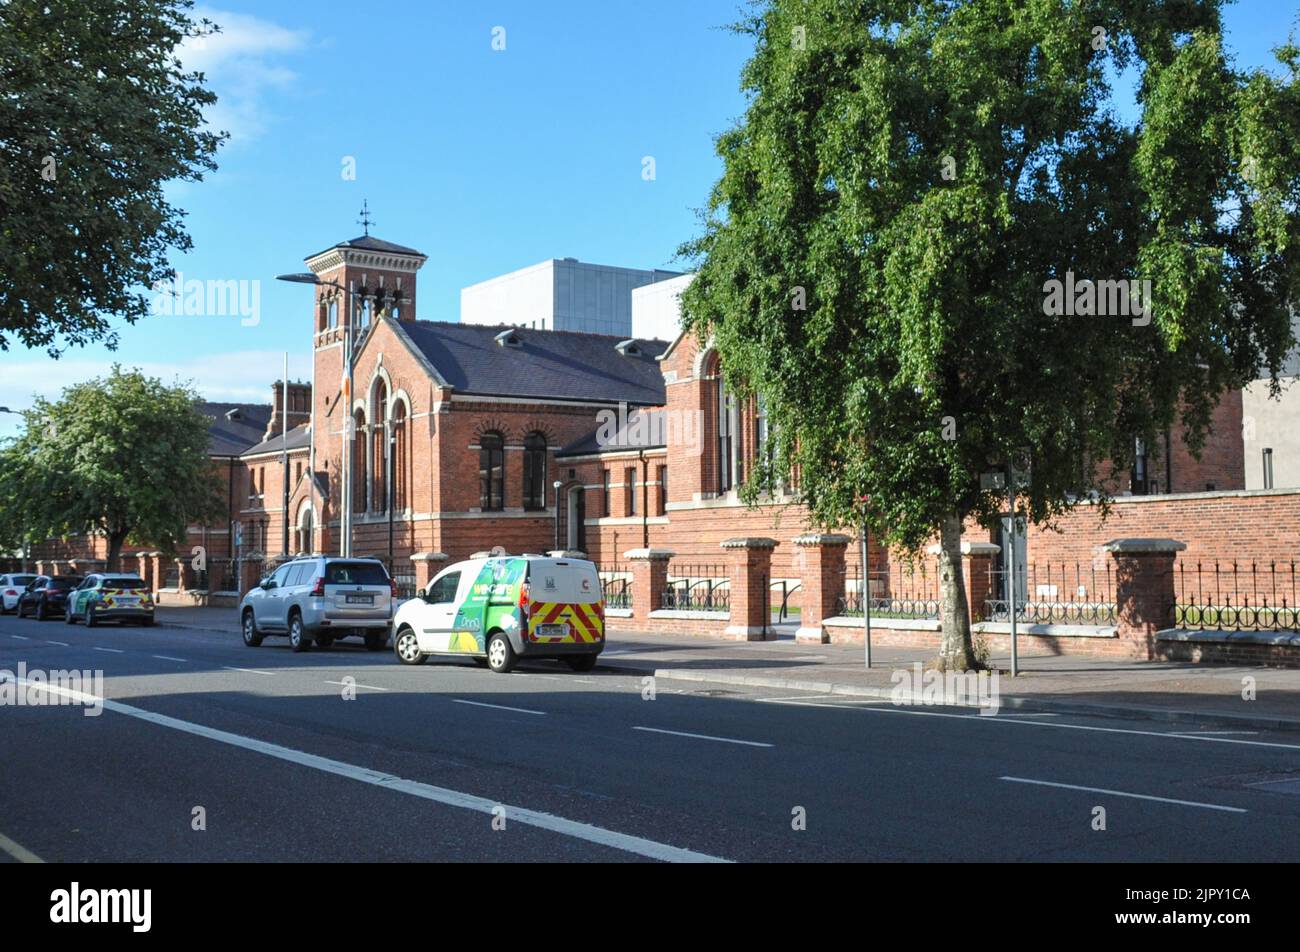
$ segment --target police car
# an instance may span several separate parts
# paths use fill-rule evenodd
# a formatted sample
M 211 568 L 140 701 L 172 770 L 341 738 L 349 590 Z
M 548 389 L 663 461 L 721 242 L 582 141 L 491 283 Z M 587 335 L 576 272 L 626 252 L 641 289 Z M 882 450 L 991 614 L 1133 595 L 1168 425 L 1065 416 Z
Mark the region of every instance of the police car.
M 591 671 L 604 645 L 604 599 L 596 566 L 588 560 L 531 555 L 475 557 L 444 568 L 416 597 L 402 604 L 393 620 L 395 656 L 404 664 L 423 664 L 429 656 L 468 656 L 502 674 L 511 671 L 520 658 L 561 658 L 575 671 Z

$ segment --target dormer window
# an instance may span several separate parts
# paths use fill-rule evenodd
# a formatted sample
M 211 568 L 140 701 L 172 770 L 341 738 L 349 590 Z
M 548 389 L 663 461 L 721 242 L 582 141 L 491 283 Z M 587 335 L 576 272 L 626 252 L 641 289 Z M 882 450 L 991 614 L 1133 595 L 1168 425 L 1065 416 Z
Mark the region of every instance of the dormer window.
M 242 411 L 238 408 L 232 408 L 225 413 L 226 420 L 237 421 L 242 419 L 243 417 Z
M 516 329 L 509 329 L 495 336 L 495 340 L 498 345 L 508 347 L 521 348 L 523 345 L 522 339 Z
M 638 343 L 634 340 L 629 339 L 622 341 L 615 345 L 615 349 L 623 356 L 634 357 L 642 355 L 642 351 Z

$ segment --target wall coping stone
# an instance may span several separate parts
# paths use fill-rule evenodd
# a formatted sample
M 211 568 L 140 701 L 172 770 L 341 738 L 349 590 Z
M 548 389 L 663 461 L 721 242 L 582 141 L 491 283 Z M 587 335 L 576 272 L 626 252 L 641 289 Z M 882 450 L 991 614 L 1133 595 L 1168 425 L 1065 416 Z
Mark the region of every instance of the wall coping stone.
M 1112 540 L 1103 544 L 1100 548 L 1105 551 L 1120 554 L 1171 554 L 1182 551 L 1187 548 L 1186 544 L 1172 539 L 1162 538 L 1125 538 Z
M 446 553 L 440 552 L 422 552 L 412 554 L 409 559 L 413 562 L 439 562 L 448 560 L 450 556 Z
M 1001 547 L 993 543 L 982 541 L 972 541 L 963 539 L 960 544 L 961 555 L 995 555 L 1001 551 Z M 943 550 L 940 544 L 936 543 L 927 547 L 927 554 L 938 555 Z
M 585 552 L 578 550 L 569 550 L 560 549 L 556 550 L 550 550 L 546 553 L 549 557 L 559 559 L 565 558 L 574 559 L 587 560 L 588 556 Z
M 624 554 L 624 558 L 630 560 L 661 560 L 666 561 L 676 556 L 677 552 L 665 549 L 642 548 L 627 550 Z
M 1300 648 L 1300 631 L 1252 631 L 1165 629 L 1156 633 L 1157 641 L 1169 642 L 1222 643 L 1272 645 L 1290 646 Z
M 920 631 L 941 631 L 941 622 L 933 619 L 912 619 L 878 618 L 873 617 L 871 621 L 872 630 L 883 629 L 913 630 Z M 821 623 L 823 627 L 852 628 L 858 630 L 864 630 L 864 619 L 859 616 L 835 616 L 824 619 Z
M 808 533 L 797 536 L 793 541 L 796 546 L 811 546 L 815 545 L 830 546 L 848 545 L 852 540 L 849 536 L 835 533 Z
M 725 540 L 720 544 L 723 549 L 773 549 L 779 544 L 777 540 L 767 537 L 738 537 Z
M 723 622 L 729 621 L 729 613 L 724 611 L 715 612 L 694 610 L 666 609 L 658 609 L 650 612 L 648 617 L 653 619 L 713 620 Z

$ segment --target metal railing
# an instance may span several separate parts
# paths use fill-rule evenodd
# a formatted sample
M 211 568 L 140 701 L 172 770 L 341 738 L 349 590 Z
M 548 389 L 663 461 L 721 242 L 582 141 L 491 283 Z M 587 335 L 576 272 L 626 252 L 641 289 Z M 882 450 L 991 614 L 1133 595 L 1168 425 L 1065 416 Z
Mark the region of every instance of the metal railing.
M 937 574 L 926 562 L 901 562 L 870 573 L 868 581 L 872 617 L 887 618 L 938 620 L 941 602 Z M 860 566 L 852 566 L 846 572 L 844 589 L 837 603 L 837 614 L 847 616 L 860 616 L 864 615 L 863 598 L 864 589 Z
M 723 565 L 691 564 L 669 564 L 667 572 L 667 584 L 663 593 L 660 608 L 667 609 L 730 612 L 730 580 L 727 567 Z
M 792 594 L 800 589 L 802 584 L 801 580 L 795 580 L 792 585 L 790 579 L 780 579 L 773 581 L 769 587 L 770 592 L 780 591 L 780 601 L 775 613 L 777 624 L 784 623 L 791 613 L 789 602 Z M 794 611 L 800 611 L 797 607 Z
M 632 577 L 630 571 L 621 565 L 598 566 L 598 571 L 606 608 L 619 610 L 631 608 L 631 595 Z
M 1112 565 L 1107 561 L 1099 567 L 1096 563 L 1057 562 L 1023 565 L 1016 578 L 1016 618 L 1018 622 L 1067 625 L 1115 625 L 1118 620 Z M 988 596 L 984 603 L 984 620 L 998 622 L 1010 621 L 1007 571 L 1002 567 L 993 567 L 988 574 Z
M 1180 561 L 1175 569 L 1175 604 L 1171 621 L 1174 627 L 1201 630 L 1300 630 L 1300 604 L 1297 600 L 1297 562 L 1242 563 L 1196 563 L 1192 566 Z
M 238 562 L 228 559 L 211 560 L 209 564 L 209 571 L 215 584 L 215 591 L 225 592 L 236 591 L 238 587 Z
M 164 574 L 164 580 L 162 588 L 169 589 L 179 589 L 181 582 L 181 568 L 175 562 L 170 562 Z

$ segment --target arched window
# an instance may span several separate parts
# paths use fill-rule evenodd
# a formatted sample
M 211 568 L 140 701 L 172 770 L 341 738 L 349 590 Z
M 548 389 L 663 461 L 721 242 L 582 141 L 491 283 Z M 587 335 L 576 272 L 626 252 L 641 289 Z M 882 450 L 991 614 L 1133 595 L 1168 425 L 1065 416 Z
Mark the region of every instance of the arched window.
M 486 512 L 504 509 L 504 440 L 500 433 L 494 431 L 483 434 L 480 440 L 480 508 Z
M 352 456 L 353 512 L 365 512 L 367 508 L 368 469 L 367 462 L 365 415 L 362 410 L 357 410 L 354 415 L 354 424 L 355 430 L 352 442 Z
M 393 414 L 394 453 L 393 468 L 393 505 L 396 512 L 403 512 L 409 508 L 409 439 L 406 406 L 404 402 L 396 402 Z
M 714 470 L 716 475 L 715 490 L 720 495 L 733 489 L 740 479 L 740 432 L 737 402 L 727 385 L 716 354 L 710 360 L 713 393 L 711 402 L 712 428 L 715 437 L 713 451 Z
M 386 496 L 388 472 L 388 431 L 386 426 L 387 416 L 387 390 L 382 378 L 375 383 L 373 394 L 373 414 L 371 463 L 373 476 L 373 482 L 370 500 L 370 510 L 378 512 L 386 511 Z
M 314 515 L 312 507 L 309 501 L 305 501 L 299 515 L 297 530 L 297 551 L 310 554 L 315 552 L 314 535 Z
M 328 329 L 336 328 L 338 324 L 338 301 L 336 298 L 329 300 L 327 308 L 327 316 L 326 325 Z
M 536 510 L 544 509 L 546 505 L 547 483 L 547 447 L 544 435 L 538 432 L 532 432 L 525 437 L 524 444 L 523 477 L 523 504 L 525 509 Z

